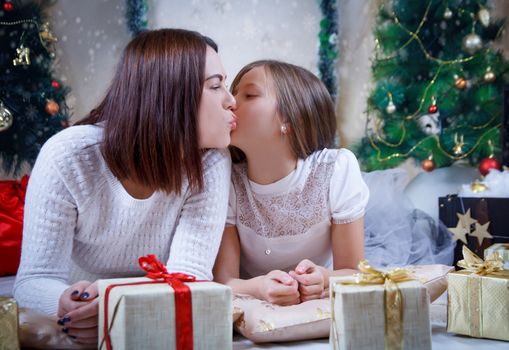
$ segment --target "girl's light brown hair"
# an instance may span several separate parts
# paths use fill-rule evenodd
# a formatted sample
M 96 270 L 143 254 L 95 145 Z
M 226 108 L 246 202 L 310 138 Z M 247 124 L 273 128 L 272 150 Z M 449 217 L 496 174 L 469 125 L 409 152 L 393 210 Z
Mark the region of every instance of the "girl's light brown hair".
M 129 179 L 154 190 L 179 193 L 186 176 L 192 188 L 203 189 L 202 151 L 198 146 L 198 110 L 205 78 L 206 45 L 217 51 L 217 47 L 212 40 L 196 32 L 178 29 L 162 29 L 141 33 L 131 40 L 124 50 L 113 79 L 104 99 L 88 116 L 77 124 L 95 124 L 103 122 L 104 130 L 101 151 L 110 170 L 120 180 Z
M 311 72 L 301 67 L 291 64 L 274 60 L 259 60 L 244 66 L 234 79 L 231 86 L 232 93 L 235 95 L 239 82 L 244 75 L 255 67 L 263 67 L 268 76 L 276 94 L 277 110 L 282 119 L 280 122 L 289 124 L 289 131 L 286 135 L 289 139 L 292 151 L 297 158 L 305 158 L 318 150 L 334 147 L 336 132 L 336 118 L 333 101 L 324 84 Z M 237 148 L 232 146 L 232 155 L 235 161 L 239 161 L 245 157 Z

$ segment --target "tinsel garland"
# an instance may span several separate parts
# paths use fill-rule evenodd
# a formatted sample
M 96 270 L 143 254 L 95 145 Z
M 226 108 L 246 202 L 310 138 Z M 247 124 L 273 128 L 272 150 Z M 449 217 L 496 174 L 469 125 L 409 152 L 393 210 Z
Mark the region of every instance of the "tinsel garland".
M 128 29 L 132 36 L 136 35 L 141 32 L 147 29 L 148 22 L 147 19 L 148 4 L 146 0 L 126 0 L 126 20 Z
M 320 7 L 324 18 L 320 21 L 319 44 L 319 61 L 318 65 L 320 77 L 324 83 L 332 97 L 335 99 L 337 95 L 338 91 L 336 75 L 336 59 L 338 55 L 338 25 L 337 0 L 320 0 Z

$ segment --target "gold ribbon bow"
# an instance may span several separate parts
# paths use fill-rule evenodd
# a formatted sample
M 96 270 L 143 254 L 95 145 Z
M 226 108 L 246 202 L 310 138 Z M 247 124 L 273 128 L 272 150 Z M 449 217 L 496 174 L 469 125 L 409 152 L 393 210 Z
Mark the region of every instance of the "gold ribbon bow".
M 496 273 L 504 270 L 504 262 L 502 258 L 499 253 L 495 251 L 495 252 L 491 254 L 484 260 L 471 251 L 465 244 L 462 251 L 464 259 L 459 261 L 457 264 L 459 267 L 463 268 L 468 271 L 482 276 Z
M 354 285 L 379 285 L 383 284 L 385 289 L 384 292 L 385 296 L 384 300 L 385 322 L 385 349 L 403 349 L 403 316 L 402 297 L 401 292 L 397 285 L 398 283 L 412 280 L 416 280 L 408 269 L 398 268 L 385 272 L 376 269 L 370 266 L 366 260 L 362 260 L 357 267 L 362 272 L 354 275 L 355 280 L 340 281 L 341 284 Z

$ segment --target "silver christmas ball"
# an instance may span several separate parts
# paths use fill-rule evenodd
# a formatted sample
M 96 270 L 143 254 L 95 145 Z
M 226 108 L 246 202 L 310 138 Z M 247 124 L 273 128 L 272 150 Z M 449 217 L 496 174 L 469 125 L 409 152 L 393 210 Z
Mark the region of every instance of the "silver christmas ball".
M 451 18 L 452 18 L 453 14 L 451 10 L 447 7 L 444 12 L 443 14 L 443 18 L 447 20 Z
M 462 45 L 463 50 L 469 53 L 469 54 L 473 54 L 477 51 L 482 48 L 482 41 L 480 37 L 476 34 L 475 33 L 471 33 L 471 34 L 466 35 L 463 40 Z
M 8 129 L 12 126 L 13 121 L 13 117 L 11 112 L 5 107 L 4 106 L 2 102 L 0 100 L 0 132 L 4 131 Z
M 396 107 L 392 101 L 390 101 L 386 107 L 386 112 L 390 114 L 394 113 L 396 111 Z

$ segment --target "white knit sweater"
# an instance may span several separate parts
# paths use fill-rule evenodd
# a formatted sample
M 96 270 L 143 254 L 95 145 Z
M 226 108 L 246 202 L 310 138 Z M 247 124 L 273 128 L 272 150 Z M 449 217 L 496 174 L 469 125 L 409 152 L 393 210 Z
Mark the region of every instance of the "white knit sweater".
M 185 180 L 180 195 L 155 192 L 151 197 L 141 200 L 131 197 L 108 168 L 101 154 L 99 144 L 102 137 L 102 127 L 89 125 L 71 127 L 54 136 L 43 146 L 32 172 L 27 191 L 26 199 L 21 262 L 14 288 L 14 295 L 20 306 L 34 308 L 49 314 L 56 314 L 60 295 L 69 285 L 81 280 L 94 281 L 98 279 L 142 275 L 143 271 L 138 266 L 137 258 L 147 254 L 156 254 L 161 261 L 166 262 L 169 271 L 179 271 L 194 275 L 200 279 L 212 279 L 212 269 L 219 246 L 226 218 L 231 166 L 230 156 L 226 150 L 210 150 L 203 156 L 204 172 L 204 192 L 193 192 Z

